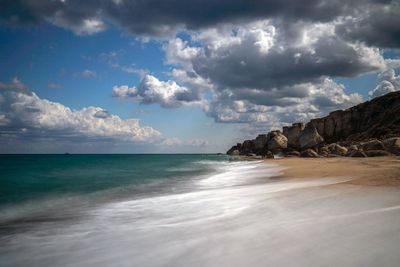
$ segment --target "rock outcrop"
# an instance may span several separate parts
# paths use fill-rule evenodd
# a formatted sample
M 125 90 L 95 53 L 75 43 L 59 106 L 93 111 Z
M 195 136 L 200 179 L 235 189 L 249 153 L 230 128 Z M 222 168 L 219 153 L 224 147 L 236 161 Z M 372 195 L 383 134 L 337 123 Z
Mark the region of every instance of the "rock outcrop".
M 226 154 L 233 155 L 252 155 L 273 158 L 273 153 L 286 156 L 318 157 L 322 156 L 327 157 L 345 156 L 356 157 L 366 157 L 385 156 L 393 154 L 400 156 L 400 92 L 393 92 L 380 97 L 345 110 L 340 110 L 332 112 L 327 116 L 319 119 L 314 119 L 307 123 L 295 123 L 290 126 L 283 127 L 283 132 L 276 130 L 266 133 L 258 135 L 254 140 L 246 140 L 242 143 L 238 143 L 228 150 Z
M 266 134 L 259 134 L 254 141 L 254 151 L 258 154 L 262 154 L 263 150 L 264 152 L 267 146 L 268 139 Z
M 282 134 L 282 132 L 278 130 L 279 131 L 273 131 L 268 134 L 268 139 L 267 146 L 270 151 L 277 152 L 287 148 L 287 144 L 288 140 L 286 136 Z
M 331 113 L 327 116 L 322 118 L 311 120 L 310 123 L 314 125 L 321 136 L 329 143 L 347 140 L 361 141 L 373 138 L 379 139 L 383 139 L 400 135 L 400 92 L 393 92 L 363 103 L 348 109 L 335 111 Z
M 299 139 L 300 149 L 314 148 L 320 144 L 324 141 L 323 137 L 319 134 L 315 127 L 311 124 L 307 124 L 307 125 L 304 129 L 300 134 Z
M 288 147 L 294 148 L 295 149 L 299 149 L 300 147 L 299 138 L 301 133 L 304 129 L 305 127 L 304 123 L 295 123 L 291 125 L 293 126 L 287 126 L 283 127 L 283 135 L 285 135 L 287 137 L 288 141 L 287 143 Z
M 383 140 L 383 144 L 384 144 L 388 151 L 396 155 L 400 155 L 400 137 L 393 137 L 395 138 L 391 138 Z

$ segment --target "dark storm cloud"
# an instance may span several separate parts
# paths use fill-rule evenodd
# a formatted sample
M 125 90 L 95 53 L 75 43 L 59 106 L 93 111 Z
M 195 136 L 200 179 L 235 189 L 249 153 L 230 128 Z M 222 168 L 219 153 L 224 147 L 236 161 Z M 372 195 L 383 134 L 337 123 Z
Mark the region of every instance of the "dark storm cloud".
M 188 1 L 172 0 L 163 0 L 129 1 L 119 0 L 79 1 L 73 0 L 59 1 L 49 0 L 45 1 L 29 0 L 2 0 L 0 4 L 1 8 L 1 17 L 11 22 L 32 23 L 57 15 L 63 16 L 73 24 L 78 24 L 81 20 L 101 14 L 106 15 L 120 24 L 138 33 L 157 33 L 159 26 L 164 25 L 171 27 L 178 25 L 185 25 L 189 28 L 196 28 L 222 22 L 284 15 L 290 18 L 299 18 L 325 21 L 333 18 L 353 6 L 354 1 L 345 1 L 310 0 L 306 2 L 290 0 L 283 0 L 279 1 L 267 0 L 249 2 L 244 0 L 222 0 L 218 1 L 208 0 L 192 0 Z
M 219 49 L 218 55 L 206 56 L 197 59 L 193 62 L 195 71 L 202 76 L 209 78 L 223 87 L 228 87 L 237 88 L 244 87 L 268 89 L 301 83 L 319 80 L 321 76 L 346 77 L 352 77 L 370 71 L 378 70 L 378 66 L 373 62 L 365 61 L 363 57 L 360 57 L 359 51 L 353 46 L 336 37 L 328 37 L 319 39 L 316 43 L 312 44 L 312 50 L 307 47 L 288 47 L 282 51 L 277 48 L 264 55 L 257 50 L 253 43 L 230 46 L 225 50 Z
M 309 0 L 305 1 L 291 0 L 259 0 L 250 2 L 245 0 L 186 0 L 149 0 L 143 1 L 135 0 L 131 1 L 123 0 L 88 0 L 84 1 L 72 0 L 61 1 L 51 0 L 0 0 L 0 23 L 11 25 L 26 25 L 38 23 L 45 20 L 65 28 L 73 30 L 76 34 L 91 34 L 103 30 L 105 21 L 111 21 L 127 29 L 134 34 L 149 36 L 164 36 L 173 33 L 177 30 L 191 29 L 195 30 L 223 23 L 237 23 L 267 18 L 275 18 L 283 20 L 289 23 L 300 20 L 304 21 L 325 22 L 332 21 L 341 16 L 347 18 L 337 27 L 337 33 L 351 39 L 363 41 L 379 47 L 400 47 L 399 23 L 400 17 L 400 3 L 396 0 L 338 0 L 334 1 L 322 0 Z M 93 20 L 99 23 L 96 30 L 87 28 L 94 27 Z
M 197 29 L 226 22 L 250 21 L 254 19 L 283 17 L 285 21 L 297 20 L 316 21 L 330 21 L 341 15 L 356 14 L 361 10 L 365 11 L 365 7 L 370 8 L 374 19 L 372 25 L 362 26 L 362 30 L 370 34 L 369 29 L 373 30 L 388 26 L 395 26 L 387 16 L 378 16 L 388 5 L 390 10 L 384 14 L 394 18 L 398 13 L 398 4 L 394 1 L 340 0 L 336 1 L 318 0 L 299 1 L 295 0 L 260 0 L 256 1 L 236 0 L 190 0 L 186 1 L 174 0 L 150 0 L 142 1 L 136 0 L 132 1 L 120 0 L 79 1 L 75 0 L 60 1 L 50 0 L 45 1 L 27 0 L 0 0 L 0 15 L 2 23 L 15 24 L 31 24 L 47 20 L 71 29 L 84 25 L 86 20 L 96 18 L 100 20 L 110 20 L 128 29 L 133 33 L 155 36 L 164 35 L 178 28 Z M 398 42 L 398 40 L 388 38 L 388 42 Z M 347 26 L 350 36 L 352 30 Z
M 400 47 L 400 1 L 387 1 L 386 5 L 371 4 L 367 7 L 357 16 L 347 18 L 343 23 L 338 25 L 336 29 L 337 34 L 341 35 L 349 39 L 363 41 L 370 45 L 388 48 L 396 48 Z

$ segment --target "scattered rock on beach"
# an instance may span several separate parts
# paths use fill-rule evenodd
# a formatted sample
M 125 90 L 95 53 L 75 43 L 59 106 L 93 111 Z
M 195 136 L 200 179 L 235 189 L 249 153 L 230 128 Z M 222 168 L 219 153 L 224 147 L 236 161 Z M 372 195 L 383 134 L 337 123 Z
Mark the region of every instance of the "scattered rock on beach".
M 340 155 L 341 156 L 345 156 L 347 154 L 348 150 L 348 149 L 335 143 L 328 145 L 328 148 L 330 152 L 330 154 Z
M 296 151 L 288 151 L 290 152 L 286 152 L 285 155 L 285 156 L 294 157 L 300 157 L 300 152 Z
M 274 154 L 270 151 L 267 151 L 266 155 L 265 153 L 265 158 L 269 159 L 273 159 L 274 158 Z
M 365 152 L 364 152 L 360 150 L 356 150 L 358 151 L 354 151 L 348 156 L 353 157 L 368 157 Z
M 400 155 L 400 137 L 392 137 L 394 138 L 389 138 L 383 141 L 383 143 L 387 149 L 387 151 L 388 151 L 396 155 Z
M 307 149 L 301 152 L 301 157 L 303 157 L 316 158 L 320 156 L 312 149 Z
M 381 141 L 377 140 L 372 140 L 367 142 L 366 142 L 362 144 L 362 148 L 364 151 L 373 150 L 385 150 L 385 146 L 384 145 Z
M 392 155 L 389 152 L 382 150 L 367 150 L 369 151 L 365 151 L 365 154 L 369 157 L 387 156 Z
M 283 127 L 283 133 L 278 130 L 272 131 L 267 134 L 261 134 L 252 140 L 247 140 L 230 148 L 226 153 L 230 155 L 239 151 L 240 155 L 245 155 L 249 153 L 253 153 L 259 156 L 265 156 L 265 151 L 270 151 L 277 154 L 282 153 L 287 156 L 293 156 L 297 154 L 290 151 L 299 151 L 307 149 L 312 149 L 321 156 L 328 157 L 335 155 L 357 157 L 384 155 L 389 153 L 400 156 L 400 92 L 392 92 L 345 110 L 341 110 L 333 111 L 327 116 L 310 120 L 307 124 L 301 123 L 294 123 L 290 126 Z M 387 151 L 385 152 L 375 152 L 377 151 Z
M 359 150 L 358 146 L 356 145 L 351 145 L 347 148 L 349 153 L 350 152 L 351 152 Z
M 240 155 L 240 151 L 236 149 L 237 150 L 233 150 L 230 155 L 236 156 Z

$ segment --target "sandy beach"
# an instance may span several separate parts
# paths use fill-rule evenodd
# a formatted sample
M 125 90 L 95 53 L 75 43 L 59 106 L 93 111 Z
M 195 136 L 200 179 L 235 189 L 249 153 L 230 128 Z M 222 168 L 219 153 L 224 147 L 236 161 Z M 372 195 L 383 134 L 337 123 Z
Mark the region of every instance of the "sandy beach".
M 387 157 L 361 158 L 338 157 L 334 158 L 318 158 L 314 159 L 304 158 L 285 158 L 272 161 L 283 167 L 281 176 L 276 177 L 282 179 L 311 179 L 329 177 L 349 177 L 352 181 L 344 182 L 349 184 L 371 186 L 400 186 L 400 157 Z M 269 164 L 272 160 L 266 160 Z

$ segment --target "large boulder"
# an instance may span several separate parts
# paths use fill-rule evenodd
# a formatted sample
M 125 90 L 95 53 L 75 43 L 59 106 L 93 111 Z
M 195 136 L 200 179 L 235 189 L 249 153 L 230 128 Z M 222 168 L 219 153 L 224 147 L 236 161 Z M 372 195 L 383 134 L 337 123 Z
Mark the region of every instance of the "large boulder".
M 296 151 L 288 151 L 290 152 L 286 152 L 285 155 L 287 157 L 300 157 L 300 152 Z
M 287 144 L 288 140 L 285 135 L 283 135 L 281 131 L 273 131 L 269 133 L 269 139 L 267 145 L 268 149 L 272 151 L 278 151 L 283 150 L 287 148 Z
M 329 146 L 324 146 L 320 148 L 319 147 L 319 152 L 320 154 L 323 153 L 329 154 L 331 152 L 329 148 Z
M 237 144 L 231 147 L 226 153 L 226 154 L 230 155 L 234 155 L 233 154 L 234 151 L 238 151 L 240 152 L 241 147 L 241 143 L 237 143 Z
M 356 151 L 360 149 L 359 148 L 357 145 L 351 145 L 347 148 L 348 150 L 348 152 Z
M 311 148 L 315 147 L 324 142 L 324 138 L 320 135 L 316 129 L 313 124 L 309 123 L 301 133 L 299 137 L 299 142 L 300 146 L 302 149 Z
M 345 156 L 347 154 L 348 150 L 348 149 L 335 143 L 328 145 L 328 147 L 330 154 L 333 154 L 341 156 Z
M 288 147 L 291 147 L 296 149 L 300 148 L 299 137 L 301 133 L 304 129 L 305 128 L 304 123 L 295 123 L 291 125 L 293 126 L 287 126 L 283 127 L 283 135 L 285 135 L 287 137 L 288 141 Z
M 254 149 L 257 154 L 261 154 L 262 151 L 266 148 L 268 139 L 266 134 L 259 134 L 254 141 Z
M 240 153 L 241 151 L 241 155 L 245 155 L 249 153 L 253 153 L 254 147 L 254 140 L 246 140 L 242 143 Z
M 388 138 L 390 139 L 383 140 L 383 144 L 384 144 L 387 150 L 388 151 L 396 155 L 400 155 L 400 137 L 394 137 L 392 138 Z
M 274 159 L 274 155 L 271 151 L 267 151 L 264 156 L 265 158 L 270 159 Z
M 357 150 L 352 152 L 348 155 L 351 157 L 368 157 L 365 152 L 360 150 Z
M 231 154 L 228 154 L 234 156 L 239 156 L 240 155 L 240 151 L 236 149 L 237 150 L 233 150 Z
M 369 157 L 374 157 L 384 156 L 388 156 L 392 155 L 388 152 L 383 150 L 367 150 L 369 151 L 365 151 L 365 154 Z
M 363 142 L 361 146 L 364 151 L 373 150 L 385 150 L 385 146 L 381 141 L 377 140 L 371 140 L 369 141 L 364 143 Z
M 301 152 L 301 157 L 315 158 L 319 157 L 318 153 L 316 152 L 312 149 L 307 149 Z

